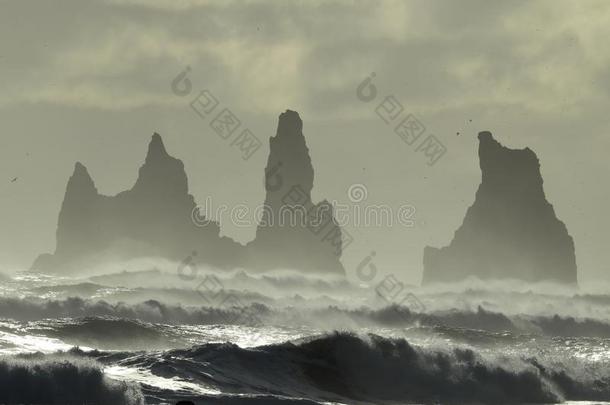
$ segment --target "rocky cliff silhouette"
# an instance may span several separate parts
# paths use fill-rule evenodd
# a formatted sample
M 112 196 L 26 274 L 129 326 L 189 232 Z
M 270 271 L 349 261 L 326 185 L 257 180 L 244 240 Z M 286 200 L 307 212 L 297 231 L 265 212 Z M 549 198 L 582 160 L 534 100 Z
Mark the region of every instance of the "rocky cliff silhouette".
M 340 262 L 340 247 L 335 249 L 336 255 L 329 256 L 328 243 L 320 241 L 316 244 L 304 236 L 308 229 L 292 230 L 280 226 L 260 227 L 257 233 L 261 235 L 262 241 L 244 246 L 226 237 L 221 237 L 218 223 L 206 220 L 206 226 L 195 226 L 192 215 L 196 207 L 193 196 L 188 193 L 188 179 L 182 162 L 167 153 L 160 135 L 155 132 L 150 142 L 147 155 L 136 182 L 131 189 L 110 197 L 99 194 L 86 168 L 80 163 L 76 163 L 74 171 L 68 182 L 58 221 L 55 253 L 39 255 L 31 269 L 50 272 L 73 273 L 107 262 L 145 257 L 159 257 L 180 261 L 197 251 L 197 262 L 220 268 L 242 267 L 260 270 L 287 268 L 310 272 L 328 272 L 345 274 Z M 284 172 L 278 173 L 287 180 L 286 184 L 301 184 L 310 191 L 313 180 L 313 170 L 303 136 L 301 132 L 293 135 L 271 138 L 272 151 L 269 162 L 285 162 Z M 287 112 L 280 116 L 278 135 L 286 128 L 295 128 L 297 120 L 301 126 L 297 113 Z M 276 197 L 285 189 L 276 189 L 277 196 L 271 197 L 267 187 L 267 201 L 277 211 L 282 197 Z M 279 148 L 273 147 L 275 138 L 281 139 Z M 276 245 L 275 231 L 282 241 Z M 278 257 L 265 257 L 272 254 Z
M 159 134 L 154 133 L 150 142 L 147 155 L 136 182 L 132 188 L 111 197 L 99 194 L 86 168 L 80 163 L 76 163 L 73 175 L 69 179 L 59 216 L 56 237 L 56 249 L 54 255 L 40 255 L 32 267 L 38 270 L 58 272 L 71 272 L 112 260 L 123 260 L 141 257 L 161 257 L 173 260 L 181 260 L 196 248 L 199 255 L 204 255 L 208 264 L 225 268 L 228 259 L 235 260 L 241 252 L 239 244 L 225 237 L 219 237 L 219 225 L 212 221 L 205 227 L 196 227 L 191 220 L 191 213 L 196 206 L 193 196 L 188 193 L 187 177 L 182 162 L 167 153 Z
M 284 268 L 294 266 L 301 268 L 325 269 L 333 272 L 344 272 L 340 259 L 345 235 L 334 221 L 332 205 L 325 200 L 316 204 L 312 203 L 311 196 L 314 180 L 314 172 L 302 128 L 302 121 L 296 112 L 289 110 L 280 115 L 276 137 L 270 137 L 270 152 L 265 173 L 266 198 L 264 204 L 263 218 L 257 229 L 256 238 L 248 246 L 251 263 L 262 268 Z
M 426 247 L 424 251 L 424 268 L 423 283 L 458 281 L 471 276 L 483 279 L 516 279 L 530 282 L 551 281 L 569 284 L 577 284 L 577 276 L 574 243 L 565 226 L 556 216 L 553 207 L 547 201 L 544 193 L 539 161 L 535 153 L 528 148 L 521 150 L 513 150 L 503 146 L 493 138 L 491 132 L 480 132 L 479 137 L 479 155 L 482 179 L 473 205 L 468 209 L 462 225 L 456 232 L 450 245 L 441 249 Z

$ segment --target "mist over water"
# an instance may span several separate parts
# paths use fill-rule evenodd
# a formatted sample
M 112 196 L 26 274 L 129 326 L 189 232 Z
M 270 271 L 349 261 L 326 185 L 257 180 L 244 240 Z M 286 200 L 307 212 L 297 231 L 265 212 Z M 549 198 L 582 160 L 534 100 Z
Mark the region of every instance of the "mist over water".
M 609 79 L 610 2 L 602 0 L 483 1 L 479 0 L 239 1 L 205 0 L 68 0 L 42 1 L 4 0 L 0 2 L 0 242 L 0 405 L 365 405 L 610 404 L 610 230 L 608 174 L 610 87 Z
M 416 301 L 391 302 L 378 285 L 367 286 L 345 278 L 304 276 L 288 270 L 263 275 L 243 269 L 221 274 L 209 268 L 188 280 L 181 279 L 171 263 L 159 261 L 157 266 L 145 269 L 154 259 L 140 262 L 140 269 L 80 277 L 60 277 L 27 272 L 4 275 L 0 303 L 0 380 L 7 381 L 27 373 L 34 384 L 52 384 L 46 380 L 66 374 L 75 381 L 52 383 L 62 388 L 55 398 L 77 397 L 92 403 L 104 403 L 106 396 L 116 404 L 169 403 L 183 398 L 217 404 L 252 403 L 297 403 L 388 404 L 421 402 L 554 403 L 565 401 L 603 401 L 610 398 L 610 296 L 591 290 L 547 284 L 532 285 L 516 281 L 485 283 L 473 280 L 460 284 L 404 288 Z M 81 383 L 99 386 L 94 396 L 68 390 L 68 386 Z M 216 273 L 222 290 L 206 290 L 199 286 Z M 4 393 L 4 402 L 20 395 L 25 382 Z M 220 295 L 234 297 L 225 303 L 217 299 Z M 40 397 L 30 403 L 43 403 Z M 123 262 L 110 267 L 122 268 Z

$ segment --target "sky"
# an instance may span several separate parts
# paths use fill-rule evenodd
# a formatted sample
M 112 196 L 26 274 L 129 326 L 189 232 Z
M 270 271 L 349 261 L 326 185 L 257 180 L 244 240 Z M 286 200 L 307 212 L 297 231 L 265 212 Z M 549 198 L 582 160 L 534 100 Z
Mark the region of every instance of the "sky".
M 0 106 L 0 272 L 28 268 L 37 254 L 54 250 L 57 217 L 67 182 L 77 160 L 84 163 L 102 194 L 111 195 L 132 187 L 152 133 L 160 133 L 170 154 L 184 161 L 191 192 L 199 202 L 256 207 L 264 200 L 263 177 L 268 151 L 268 139 L 275 134 L 279 114 L 288 109 L 299 111 L 315 171 L 313 200 L 327 199 L 341 204 L 384 204 L 396 210 L 406 204 L 416 207 L 414 226 L 368 227 L 347 224 L 354 241 L 341 259 L 349 274 L 374 250 L 376 267 L 410 283 L 421 282 L 423 247 L 448 245 L 472 201 L 480 180 L 477 133 L 488 129 L 505 147 L 533 149 L 540 159 L 546 196 L 575 240 L 580 282 L 610 281 L 608 154 L 610 147 L 610 81 L 607 44 L 610 33 L 610 2 L 589 0 L 479 1 L 222 1 L 200 0 L 60 0 L 54 1 L 0 0 Z M 261 148 L 248 160 L 210 128 L 210 118 L 201 118 L 188 106 L 194 95 L 206 89 L 263 143 Z M 403 106 L 403 117 L 411 113 L 447 150 L 433 166 L 414 146 L 406 144 L 376 112 L 377 106 L 390 95 Z M 223 234 L 244 243 L 254 238 L 255 226 L 241 227 L 219 217 Z M 173 93 L 171 83 L 188 65 L 193 94 L 182 96 Z M 368 103 L 357 97 L 357 86 L 372 74 L 378 96 Z M 355 184 L 366 189 L 366 200 L 355 203 L 347 191 Z

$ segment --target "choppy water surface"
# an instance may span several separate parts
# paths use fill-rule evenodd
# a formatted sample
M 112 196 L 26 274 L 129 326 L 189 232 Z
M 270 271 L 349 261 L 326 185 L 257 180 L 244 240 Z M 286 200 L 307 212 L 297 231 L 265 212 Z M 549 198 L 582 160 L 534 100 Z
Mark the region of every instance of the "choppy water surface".
M 0 296 L 0 384 L 26 379 L 43 387 L 53 385 L 70 386 L 85 381 L 98 390 L 95 395 L 118 404 L 171 403 L 184 398 L 208 404 L 265 404 L 288 403 L 316 404 L 491 403 L 603 403 L 610 400 L 610 297 L 598 292 L 542 290 L 477 286 L 459 289 L 412 289 L 418 307 L 392 304 L 367 286 L 356 286 L 342 280 L 300 279 L 296 276 L 254 277 L 241 272 L 223 280 L 223 294 L 232 297 L 230 303 L 213 303 L 219 291 L 196 291 L 191 283 L 182 283 L 171 274 L 157 273 L 123 273 L 86 279 L 57 278 L 38 274 L 18 274 L 3 281 Z M 85 401 L 90 393 L 75 393 L 64 401 Z M 0 402 L 10 401 L 10 389 L 0 394 Z

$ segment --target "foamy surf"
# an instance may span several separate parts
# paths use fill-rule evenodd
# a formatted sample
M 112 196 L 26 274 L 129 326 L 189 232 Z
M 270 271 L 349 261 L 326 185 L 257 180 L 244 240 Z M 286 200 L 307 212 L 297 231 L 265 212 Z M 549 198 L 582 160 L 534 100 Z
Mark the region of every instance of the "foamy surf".
M 244 272 L 224 279 L 225 285 L 241 297 L 243 306 L 211 306 L 189 295 L 188 284 L 165 289 L 155 285 L 139 288 L 121 286 L 121 274 L 104 278 L 111 286 L 85 280 L 25 274 L 7 280 L 0 302 L 0 352 L 7 367 L 14 360 L 24 370 L 55 370 L 60 366 L 72 370 L 76 382 L 97 375 L 92 381 L 109 395 L 120 395 L 124 404 L 172 404 L 183 398 L 208 404 L 334 404 L 391 405 L 413 403 L 607 403 L 610 396 L 610 335 L 605 296 L 552 291 L 526 292 L 469 288 L 451 293 L 432 288 L 413 290 L 426 308 L 415 308 L 390 304 L 366 295 L 360 287 L 341 283 L 345 289 L 333 299 L 294 294 L 297 284 L 333 286 L 328 281 L 296 278 L 257 278 L 261 291 L 238 289 L 241 283 L 253 281 Z M 506 303 L 518 298 L 523 309 L 543 304 L 543 310 L 520 312 Z M 235 315 L 246 312 L 259 320 L 255 325 Z M 44 374 L 33 373 L 30 380 L 48 381 Z M 174 299 L 182 294 L 191 297 L 181 304 Z M 573 316 L 588 308 L 592 317 Z M 122 302 L 127 291 L 138 296 Z M 139 280 L 138 274 L 125 274 L 125 278 Z M 41 296 L 41 287 L 50 294 Z

